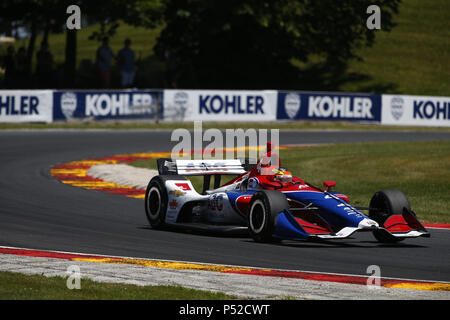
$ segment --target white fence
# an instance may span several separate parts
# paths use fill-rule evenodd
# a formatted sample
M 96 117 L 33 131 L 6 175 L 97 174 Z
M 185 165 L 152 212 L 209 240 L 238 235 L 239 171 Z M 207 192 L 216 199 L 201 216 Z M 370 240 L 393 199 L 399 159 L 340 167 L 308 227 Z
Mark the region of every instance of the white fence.
M 306 120 L 317 121 L 348 121 L 389 125 L 428 126 L 450 127 L 450 97 L 442 97 L 395 95 L 291 91 L 261 90 L 149 90 L 111 90 L 107 91 L 95 90 L 90 91 L 22 90 L 8 90 L 0 91 L 0 122 L 38 122 L 69 121 L 77 119 L 101 120 L 106 119 L 150 119 L 173 122 L 194 121 L 194 120 L 232 122 L 254 122 Z

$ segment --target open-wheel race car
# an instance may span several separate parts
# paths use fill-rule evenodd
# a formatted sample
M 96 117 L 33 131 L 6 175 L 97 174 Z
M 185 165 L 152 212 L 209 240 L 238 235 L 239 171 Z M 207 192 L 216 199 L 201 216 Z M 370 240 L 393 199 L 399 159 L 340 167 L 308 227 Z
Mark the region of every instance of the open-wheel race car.
M 157 160 L 159 174 L 150 180 L 145 195 L 145 205 L 146 215 L 153 229 L 168 226 L 176 226 L 184 228 L 222 232 L 247 231 L 256 242 L 269 242 L 284 239 L 300 240 L 313 239 L 344 239 L 359 231 L 371 231 L 379 242 L 397 242 L 407 238 L 422 237 L 430 237 L 429 233 L 418 220 L 411 208 L 407 197 L 399 190 L 385 190 L 376 192 L 371 199 L 368 207 L 351 206 L 348 196 L 331 190 L 335 185 L 335 181 L 324 181 L 325 190 L 312 185 L 298 177 L 293 176 L 286 168 L 281 167 L 279 156 L 273 150 L 273 144 L 268 142 L 266 153 L 253 165 L 249 164 L 249 160 L 174 160 L 165 158 Z M 185 176 L 203 176 L 203 189 L 200 194 Z M 230 181 L 221 184 L 222 175 L 235 175 Z M 211 189 L 211 177 L 215 178 Z

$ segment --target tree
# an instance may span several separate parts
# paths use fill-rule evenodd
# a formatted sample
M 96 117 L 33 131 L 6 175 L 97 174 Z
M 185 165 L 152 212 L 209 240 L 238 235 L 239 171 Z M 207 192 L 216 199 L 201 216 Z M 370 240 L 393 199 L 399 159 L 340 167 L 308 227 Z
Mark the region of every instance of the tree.
M 349 60 L 359 58 L 356 53 L 358 48 L 373 45 L 376 31 L 366 29 L 366 10 L 372 1 L 366 0 L 343 0 L 339 1 L 327 0 L 281 0 L 264 2 L 256 0 L 233 0 L 225 1 L 203 0 L 168 0 L 164 9 L 163 18 L 165 25 L 157 44 L 156 51 L 159 57 L 167 62 L 176 71 L 175 86 L 186 87 L 219 88 L 291 88 L 299 78 L 299 69 L 293 65 L 293 61 L 308 62 L 312 56 L 320 57 L 327 69 L 337 74 L 344 70 Z M 382 0 L 377 2 L 382 11 L 382 31 L 389 31 L 393 26 L 393 16 L 397 11 L 400 0 Z
M 0 24 L 7 25 L 14 24 L 15 28 L 22 27 L 27 29 L 30 35 L 28 40 L 27 53 L 28 67 L 30 74 L 37 37 L 41 32 L 43 35 L 43 42 L 48 42 L 49 32 L 63 32 L 62 26 L 65 22 L 65 8 L 73 1 L 69 0 L 3 0 L 0 4 L 0 12 L 2 12 L 2 16 L 0 19 Z
M 72 30 L 66 29 L 66 21 L 68 17 L 66 10 L 70 5 L 77 5 L 81 8 L 81 12 L 84 17 L 89 17 L 91 21 L 99 22 L 101 26 L 100 30 L 92 35 L 95 40 L 107 35 L 113 35 L 118 25 L 118 19 L 134 25 L 144 25 L 151 27 L 157 25 L 152 21 L 160 21 L 162 5 L 161 0 L 109 0 L 108 2 L 100 1 L 76 0 L 1 0 L 0 5 L 0 25 L 1 29 L 11 33 L 13 27 L 25 27 L 29 33 L 27 53 L 28 65 L 31 68 L 38 34 L 43 34 L 43 41 L 47 43 L 50 32 L 66 32 L 66 40 L 64 74 L 64 86 L 69 87 L 74 85 L 77 49 L 77 29 Z

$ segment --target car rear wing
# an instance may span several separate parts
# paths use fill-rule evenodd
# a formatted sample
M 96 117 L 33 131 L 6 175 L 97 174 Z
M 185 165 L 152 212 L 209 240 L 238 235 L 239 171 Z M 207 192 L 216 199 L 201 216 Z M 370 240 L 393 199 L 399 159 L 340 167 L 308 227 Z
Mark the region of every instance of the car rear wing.
M 171 175 L 194 176 L 203 176 L 203 187 L 202 194 L 205 194 L 210 187 L 211 176 L 214 176 L 214 190 L 220 186 L 222 175 L 239 175 L 244 173 L 251 169 L 256 161 L 246 158 L 241 160 L 237 159 L 231 160 L 175 160 L 168 158 L 157 159 L 158 170 L 160 175 Z
M 159 174 L 170 175 L 177 174 L 175 175 L 193 176 L 216 175 L 239 175 L 246 172 L 247 170 L 248 161 L 242 161 L 238 159 L 226 160 L 174 160 L 167 158 L 162 158 L 157 160 Z

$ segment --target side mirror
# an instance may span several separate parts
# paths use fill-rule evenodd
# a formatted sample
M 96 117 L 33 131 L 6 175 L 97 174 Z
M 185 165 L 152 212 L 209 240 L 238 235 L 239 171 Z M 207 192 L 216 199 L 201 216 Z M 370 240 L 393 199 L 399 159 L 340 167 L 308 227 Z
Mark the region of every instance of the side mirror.
M 325 188 L 326 186 L 328 193 L 331 189 L 332 188 L 336 186 L 336 182 L 334 181 L 325 181 L 324 180 L 323 185 Z

